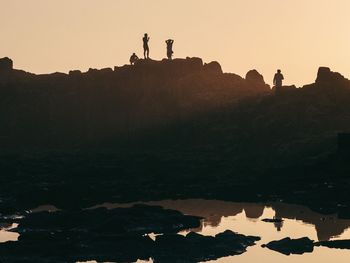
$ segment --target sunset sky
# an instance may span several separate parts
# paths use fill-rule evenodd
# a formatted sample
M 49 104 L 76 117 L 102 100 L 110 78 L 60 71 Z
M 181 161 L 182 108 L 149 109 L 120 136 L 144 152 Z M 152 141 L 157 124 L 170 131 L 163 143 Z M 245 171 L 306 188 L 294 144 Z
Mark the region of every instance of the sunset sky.
M 111 67 L 128 63 L 132 51 L 142 56 L 142 36 L 147 31 L 150 36 L 150 54 L 152 59 L 163 59 L 166 54 L 164 39 L 175 38 L 174 57 L 198 56 L 203 58 L 206 63 L 215 60 L 219 61 L 225 72 L 232 72 L 244 76 L 247 71 L 254 68 L 263 74 L 267 82 L 271 84 L 275 70 L 280 67 L 286 78 L 286 84 L 301 85 L 314 82 L 318 66 L 328 66 L 350 78 L 350 0 L 178 0 L 174 1 L 160 0 L 0 0 L 0 29 L 1 34 L 0 57 L 8 56 L 12 58 L 17 68 L 36 73 L 67 72 L 71 69 L 86 70 L 90 67 L 95 68 Z

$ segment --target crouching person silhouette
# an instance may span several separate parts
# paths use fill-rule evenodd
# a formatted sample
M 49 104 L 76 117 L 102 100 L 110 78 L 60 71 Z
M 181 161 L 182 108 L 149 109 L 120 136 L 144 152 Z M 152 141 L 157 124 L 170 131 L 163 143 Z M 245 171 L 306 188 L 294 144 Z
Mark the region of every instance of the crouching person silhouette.
M 131 65 L 135 65 L 135 63 L 139 60 L 138 56 L 134 53 L 133 53 L 130 58 L 130 63 Z

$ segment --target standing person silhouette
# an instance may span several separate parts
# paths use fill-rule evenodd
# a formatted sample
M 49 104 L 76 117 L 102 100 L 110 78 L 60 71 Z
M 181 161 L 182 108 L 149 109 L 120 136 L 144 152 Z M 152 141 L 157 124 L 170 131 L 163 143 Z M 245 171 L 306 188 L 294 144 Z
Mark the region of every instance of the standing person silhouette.
M 273 83 L 276 88 L 280 88 L 282 87 L 283 79 L 284 81 L 284 76 L 282 74 L 280 69 L 278 69 L 276 74 L 274 76 Z
M 174 54 L 173 50 L 173 46 L 174 40 L 170 39 L 169 39 L 165 41 L 167 45 L 167 56 L 170 61 L 172 58 L 173 52 Z
M 149 47 L 148 43 L 150 39 L 150 36 L 149 38 L 147 33 L 145 33 L 143 39 L 144 56 L 145 59 L 149 59 Z

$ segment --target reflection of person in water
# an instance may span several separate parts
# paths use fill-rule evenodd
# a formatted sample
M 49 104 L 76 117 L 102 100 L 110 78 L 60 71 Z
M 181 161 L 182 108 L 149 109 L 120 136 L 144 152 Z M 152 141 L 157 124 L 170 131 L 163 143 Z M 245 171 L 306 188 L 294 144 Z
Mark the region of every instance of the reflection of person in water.
M 133 65 L 139 60 L 138 56 L 134 53 L 133 53 L 130 58 L 130 64 Z
M 280 232 L 283 226 L 283 221 L 279 222 L 275 222 L 274 225 L 278 232 Z
M 173 50 L 173 46 L 174 40 L 170 39 L 169 39 L 165 41 L 167 45 L 167 56 L 170 61 L 172 58 L 173 52 L 174 54 Z
M 145 33 L 143 39 L 144 56 L 145 59 L 149 59 L 149 47 L 148 43 L 150 39 L 150 36 L 149 38 L 147 33 Z

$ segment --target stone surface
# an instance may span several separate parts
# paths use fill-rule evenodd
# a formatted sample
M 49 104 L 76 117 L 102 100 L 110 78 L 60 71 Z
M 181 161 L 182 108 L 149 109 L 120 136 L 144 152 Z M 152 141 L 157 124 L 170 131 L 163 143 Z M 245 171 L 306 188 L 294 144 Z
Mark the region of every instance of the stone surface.
M 8 72 L 13 70 L 13 62 L 10 58 L 6 57 L 5 58 L 1 58 L 0 61 L 0 73 L 3 72 Z
M 261 238 L 241 235 L 230 231 L 226 231 L 213 237 L 205 236 L 192 232 L 184 236 L 175 233 L 190 228 L 198 228 L 200 223 L 200 217 L 184 215 L 174 210 L 168 210 L 153 206 L 137 205 L 130 208 L 120 208 L 109 210 L 103 208 L 76 211 L 44 212 L 29 214 L 24 218 L 19 220 L 19 228 L 12 230 L 21 233 L 18 242 L 0 243 L 0 251 L 1 259 L 7 262 L 26 262 L 26 260 L 37 261 L 42 257 L 49 262 L 65 262 L 94 260 L 101 261 L 134 262 L 139 259 L 144 260 L 151 258 L 156 262 L 170 261 L 175 262 L 193 262 L 213 260 L 223 257 L 236 255 L 244 253 L 247 247 L 252 246 Z M 154 241 L 147 235 L 152 233 L 159 234 Z
M 274 241 L 267 243 L 269 244 L 262 245 L 262 247 L 266 247 L 270 249 L 281 253 L 286 255 L 295 254 L 300 254 L 309 253 L 313 252 L 314 245 L 313 241 L 306 237 L 298 239 L 292 239 L 288 237 L 278 241 Z
M 334 240 L 330 241 L 325 241 L 317 242 L 316 241 L 315 246 L 321 246 L 330 248 L 341 249 L 350 249 L 350 240 Z

